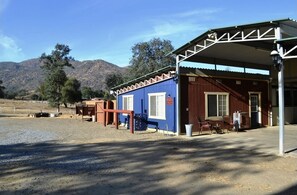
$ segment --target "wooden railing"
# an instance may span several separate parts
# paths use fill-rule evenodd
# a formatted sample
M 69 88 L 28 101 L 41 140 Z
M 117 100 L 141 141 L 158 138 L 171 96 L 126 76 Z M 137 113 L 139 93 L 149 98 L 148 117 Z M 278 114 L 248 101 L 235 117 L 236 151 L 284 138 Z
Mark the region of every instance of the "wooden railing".
M 128 118 L 130 118 L 129 125 L 130 131 L 133 135 L 134 133 L 134 111 L 126 110 L 121 110 L 107 109 L 103 109 L 104 113 L 104 126 L 108 125 L 107 124 L 106 117 L 106 113 L 116 113 L 115 116 L 115 120 L 114 118 L 115 124 L 117 130 L 119 125 L 118 122 L 119 124 L 118 117 L 118 113 L 127 114 L 131 117 Z

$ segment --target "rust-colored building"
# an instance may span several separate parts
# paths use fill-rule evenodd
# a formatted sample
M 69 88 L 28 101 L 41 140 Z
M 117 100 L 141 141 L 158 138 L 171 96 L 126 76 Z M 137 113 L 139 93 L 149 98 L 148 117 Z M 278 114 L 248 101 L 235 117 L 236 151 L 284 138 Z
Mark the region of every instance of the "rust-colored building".
M 206 70 L 191 68 L 181 68 L 181 75 L 180 79 L 181 87 L 181 124 L 193 124 L 193 131 L 198 131 L 198 120 L 208 120 L 219 124 L 223 122 L 222 118 L 227 117 L 232 122 L 233 113 L 239 111 L 243 116 L 241 128 L 255 128 L 268 125 L 270 104 L 268 100 L 269 86 L 269 81 L 268 76 L 263 75 L 239 73 L 224 71 Z

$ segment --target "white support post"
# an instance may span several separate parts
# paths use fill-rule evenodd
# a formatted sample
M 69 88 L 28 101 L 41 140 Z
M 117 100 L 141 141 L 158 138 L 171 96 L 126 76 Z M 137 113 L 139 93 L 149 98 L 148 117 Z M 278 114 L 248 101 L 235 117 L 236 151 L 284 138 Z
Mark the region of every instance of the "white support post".
M 278 73 L 278 87 L 279 105 L 279 155 L 284 155 L 284 74 L 283 72 L 284 68 L 282 63 L 280 71 Z
M 179 55 L 177 55 L 176 58 L 176 75 L 177 79 L 176 88 L 176 132 L 177 136 L 179 136 L 181 132 L 180 123 L 180 70 L 179 66 L 180 64 L 179 59 Z
M 280 70 L 278 73 L 278 88 L 279 106 L 279 155 L 283 156 L 284 154 L 284 64 L 282 60 L 280 66 Z M 280 57 L 283 57 L 283 49 L 281 45 L 279 44 L 277 44 L 277 50 L 279 53 Z M 281 36 L 281 32 L 280 27 L 277 27 L 276 32 L 276 37 L 278 40 L 282 38 Z

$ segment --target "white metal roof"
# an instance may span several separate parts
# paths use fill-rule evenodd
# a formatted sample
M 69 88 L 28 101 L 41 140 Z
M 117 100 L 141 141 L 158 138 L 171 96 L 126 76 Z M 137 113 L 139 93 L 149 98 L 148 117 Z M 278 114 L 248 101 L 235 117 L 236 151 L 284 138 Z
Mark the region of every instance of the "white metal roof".
M 297 21 L 290 19 L 284 19 L 280 20 L 276 20 L 257 23 L 212 29 L 199 36 L 171 53 L 178 55 L 178 62 L 186 61 L 207 63 L 214 64 L 221 64 L 225 65 L 259 69 L 264 69 L 269 70 L 272 63 L 270 53 L 273 49 L 274 45 L 277 40 L 276 28 L 281 27 L 281 35 L 282 39 L 289 39 L 293 37 L 297 37 Z M 294 49 L 289 53 L 295 55 L 297 49 L 291 43 L 291 46 L 288 50 Z

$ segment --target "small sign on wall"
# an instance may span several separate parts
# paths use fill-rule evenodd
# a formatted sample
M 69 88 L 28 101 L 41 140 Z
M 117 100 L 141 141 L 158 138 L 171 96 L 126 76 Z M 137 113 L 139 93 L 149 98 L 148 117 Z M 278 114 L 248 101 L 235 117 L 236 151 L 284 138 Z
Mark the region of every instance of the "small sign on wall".
M 169 95 L 166 99 L 166 104 L 169 105 L 173 105 L 173 98 L 170 96 Z

